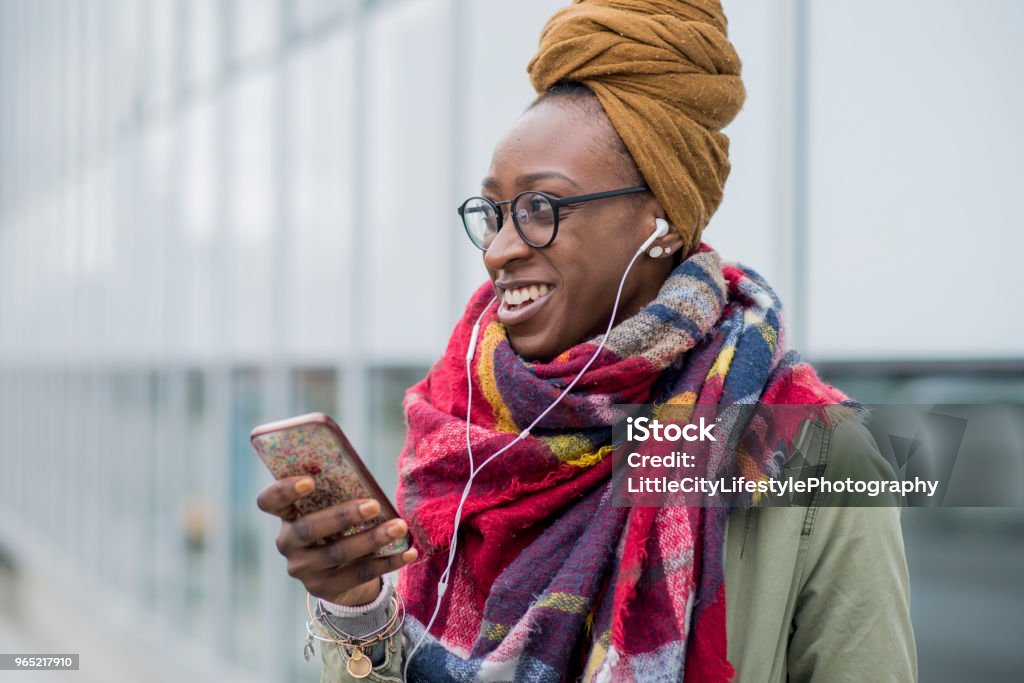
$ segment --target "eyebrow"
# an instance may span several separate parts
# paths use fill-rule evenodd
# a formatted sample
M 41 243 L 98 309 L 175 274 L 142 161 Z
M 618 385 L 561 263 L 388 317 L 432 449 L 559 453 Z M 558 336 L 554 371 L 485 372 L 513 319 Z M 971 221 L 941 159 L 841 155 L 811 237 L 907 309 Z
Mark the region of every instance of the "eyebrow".
M 530 185 L 540 180 L 551 179 L 563 180 L 579 190 L 580 186 L 571 179 L 563 174 L 555 171 L 541 171 L 522 175 L 516 178 L 517 186 Z M 496 178 L 489 176 L 482 180 L 482 187 L 490 190 L 494 190 L 498 188 L 500 184 Z

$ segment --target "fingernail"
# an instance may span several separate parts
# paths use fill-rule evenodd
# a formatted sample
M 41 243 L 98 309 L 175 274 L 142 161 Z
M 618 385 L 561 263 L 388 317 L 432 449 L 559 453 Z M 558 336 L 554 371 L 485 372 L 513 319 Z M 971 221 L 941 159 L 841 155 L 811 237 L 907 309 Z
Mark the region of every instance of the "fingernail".
M 404 562 L 409 563 L 415 561 L 418 556 L 418 552 L 415 548 L 411 548 L 402 554 L 402 558 Z
M 304 478 L 295 483 L 294 490 L 300 494 L 305 494 L 311 492 L 315 487 L 315 483 L 313 479 L 309 478 Z
M 387 534 L 393 538 L 398 538 L 404 535 L 407 530 L 407 524 L 402 520 L 394 520 L 387 526 Z
M 371 518 L 380 513 L 380 506 L 378 502 L 373 500 L 370 500 L 359 505 L 359 512 L 366 518 Z

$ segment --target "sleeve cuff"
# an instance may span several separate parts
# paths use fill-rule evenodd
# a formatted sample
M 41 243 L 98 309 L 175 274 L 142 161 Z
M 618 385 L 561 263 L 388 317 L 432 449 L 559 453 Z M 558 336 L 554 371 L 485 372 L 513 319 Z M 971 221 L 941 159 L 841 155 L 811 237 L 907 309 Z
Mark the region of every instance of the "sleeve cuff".
M 343 632 L 355 638 L 360 638 L 382 628 L 388 621 L 388 610 L 394 590 L 393 584 L 385 577 L 382 581 L 382 588 L 377 597 L 372 602 L 362 605 L 348 606 L 335 604 L 321 599 L 321 604 L 330 613 L 332 623 Z

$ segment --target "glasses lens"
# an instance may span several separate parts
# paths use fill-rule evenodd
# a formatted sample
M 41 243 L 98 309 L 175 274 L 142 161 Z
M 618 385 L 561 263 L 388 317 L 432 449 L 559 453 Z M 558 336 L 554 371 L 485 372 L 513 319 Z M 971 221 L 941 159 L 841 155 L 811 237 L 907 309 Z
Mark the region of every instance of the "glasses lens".
M 493 205 L 482 197 L 472 197 L 464 203 L 462 209 L 462 217 L 467 234 L 477 247 L 486 250 L 498 232 L 498 219 Z
M 517 225 L 527 242 L 534 246 L 546 246 L 551 240 L 553 235 L 555 219 L 555 210 L 547 197 L 538 193 L 528 192 L 519 196 L 515 204 L 513 215 Z

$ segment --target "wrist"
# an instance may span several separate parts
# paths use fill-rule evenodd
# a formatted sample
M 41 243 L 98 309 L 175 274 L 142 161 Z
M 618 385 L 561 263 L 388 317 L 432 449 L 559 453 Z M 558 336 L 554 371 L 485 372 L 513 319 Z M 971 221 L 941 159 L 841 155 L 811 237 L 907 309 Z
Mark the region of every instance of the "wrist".
M 384 592 L 383 580 L 379 577 L 371 581 L 354 588 L 338 597 L 334 602 L 323 600 L 324 604 L 332 611 L 336 613 L 344 613 L 354 609 L 360 611 L 372 607 L 374 603 L 382 601 Z

